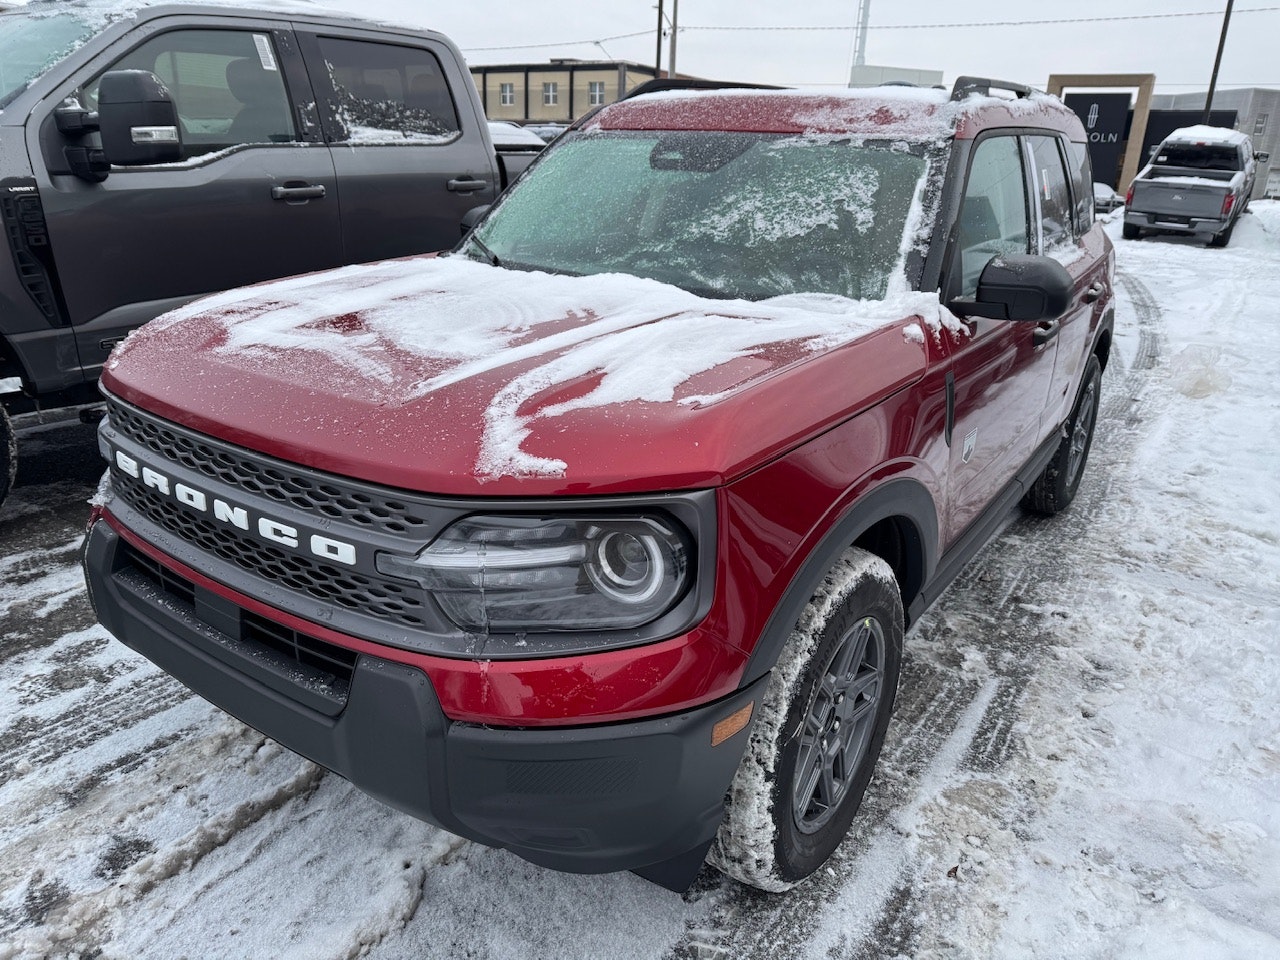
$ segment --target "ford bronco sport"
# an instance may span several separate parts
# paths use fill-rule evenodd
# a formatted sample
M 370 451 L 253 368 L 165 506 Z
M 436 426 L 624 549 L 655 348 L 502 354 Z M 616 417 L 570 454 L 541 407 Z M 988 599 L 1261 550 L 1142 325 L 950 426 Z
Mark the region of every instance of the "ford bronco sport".
M 400 259 L 284 280 L 213 296 L 155 320 L 117 349 L 105 368 L 101 448 L 110 465 L 87 537 L 85 563 L 95 611 L 114 635 L 229 712 L 399 809 L 549 867 L 583 873 L 629 869 L 676 890 L 687 887 L 705 860 L 763 890 L 785 890 L 822 865 L 846 833 L 872 776 L 894 702 L 905 631 L 1019 503 L 1052 514 L 1072 502 L 1087 459 L 1112 335 L 1113 250 L 1094 217 L 1084 129 L 1054 97 L 964 77 L 952 93 L 895 87 L 825 94 L 792 91 L 667 93 L 618 102 L 557 141 L 449 256 Z

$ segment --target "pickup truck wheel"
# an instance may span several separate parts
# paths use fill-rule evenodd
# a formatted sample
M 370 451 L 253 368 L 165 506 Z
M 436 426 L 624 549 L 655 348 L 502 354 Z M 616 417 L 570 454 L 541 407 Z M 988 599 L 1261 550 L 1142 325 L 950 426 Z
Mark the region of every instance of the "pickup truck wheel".
M 773 671 L 757 714 L 749 744 L 726 801 L 726 814 L 710 854 L 710 862 L 731 877 L 759 889 L 781 892 L 800 882 L 829 858 L 846 834 L 870 780 L 891 715 L 900 669 L 904 622 L 900 590 L 889 565 L 874 555 L 853 547 L 842 554 L 800 616 L 785 651 Z
M 1141 239 L 1141 230 L 1138 226 L 1125 223 L 1122 226 L 1122 237 L 1127 240 L 1137 240 Z
M 1207 245 L 1210 247 L 1221 248 L 1226 247 L 1230 241 L 1236 221 L 1233 221 L 1226 229 L 1210 238 Z
M 0 505 L 3 503 L 12 487 L 16 475 L 17 465 L 17 442 L 12 423 L 6 410 L 0 405 Z
M 1099 407 L 1101 382 L 1101 367 L 1096 355 L 1090 355 L 1071 416 L 1066 424 L 1062 441 L 1049 464 L 1033 484 L 1023 500 L 1024 505 L 1033 511 L 1048 515 L 1056 514 L 1067 507 L 1076 496 L 1091 445 Z

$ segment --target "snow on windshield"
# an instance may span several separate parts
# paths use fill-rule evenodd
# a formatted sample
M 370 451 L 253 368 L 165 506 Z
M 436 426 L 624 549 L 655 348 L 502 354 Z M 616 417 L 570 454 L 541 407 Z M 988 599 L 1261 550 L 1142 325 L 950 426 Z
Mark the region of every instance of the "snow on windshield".
M 622 275 L 573 277 L 495 268 L 459 257 L 391 261 L 286 280 L 216 295 L 166 315 L 134 335 L 108 362 L 113 369 L 131 349 L 179 324 L 182 341 L 217 343 L 217 354 L 287 382 L 296 382 L 301 369 L 316 384 L 346 393 L 358 377 L 363 393 L 379 403 L 406 403 L 465 381 L 493 385 L 477 472 L 482 478 L 562 476 L 568 466 L 562 459 L 533 457 L 520 448 L 535 422 L 577 411 L 636 401 L 708 404 L 720 398 L 681 390 L 696 375 L 785 344 L 812 353 L 847 343 L 885 325 L 918 315 L 933 331 L 955 320 L 941 310 L 936 294 L 909 293 L 902 284 L 883 300 L 861 301 L 821 294 L 799 294 L 758 302 L 707 299 L 656 281 Z M 531 402 L 559 384 L 589 380 L 595 385 L 569 402 L 540 406 Z

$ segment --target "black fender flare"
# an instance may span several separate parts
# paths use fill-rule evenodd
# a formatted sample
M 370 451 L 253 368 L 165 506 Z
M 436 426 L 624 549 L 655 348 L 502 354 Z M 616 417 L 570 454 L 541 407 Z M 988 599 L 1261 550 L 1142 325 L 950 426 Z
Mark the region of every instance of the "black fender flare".
M 907 477 L 898 477 L 882 484 L 856 500 L 810 552 L 772 613 L 748 660 L 740 686 L 748 686 L 770 671 L 776 663 L 801 613 L 822 580 L 841 554 L 877 523 L 890 518 L 899 518 L 908 522 L 907 583 L 902 584 L 904 612 L 936 571 L 938 559 L 938 518 L 933 498 L 921 482 Z

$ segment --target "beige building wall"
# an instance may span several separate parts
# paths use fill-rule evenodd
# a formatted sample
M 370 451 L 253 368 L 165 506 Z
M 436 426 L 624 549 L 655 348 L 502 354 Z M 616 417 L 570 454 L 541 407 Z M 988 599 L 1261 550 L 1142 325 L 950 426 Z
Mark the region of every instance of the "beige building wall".
M 524 118 L 525 100 L 524 73 L 492 73 L 488 75 L 486 87 L 480 91 L 487 106 L 487 117 L 496 120 L 520 120 Z M 512 104 L 504 106 L 501 100 L 501 88 L 504 83 L 511 83 L 514 95 Z
M 577 119 L 595 107 L 590 98 L 592 82 L 603 84 L 604 104 L 611 104 L 654 76 L 651 67 L 627 61 L 588 63 L 573 61 L 562 65 L 554 64 L 550 70 L 546 64 L 506 64 L 495 67 L 472 67 L 472 76 L 485 104 L 489 119 L 522 122 L 550 122 L 567 123 Z M 557 83 L 558 102 L 552 106 L 543 103 L 543 83 Z M 501 86 L 504 82 L 512 84 L 515 103 L 504 106 L 501 102 Z
M 529 78 L 530 87 L 529 96 L 529 119 L 536 121 L 550 121 L 569 122 L 572 118 L 570 112 L 570 95 L 571 73 L 567 70 L 530 73 Z M 557 83 L 558 102 L 554 105 L 544 105 L 544 84 Z
M 618 70 L 614 68 L 597 70 L 577 70 L 574 75 L 574 109 L 579 115 L 593 108 L 590 98 L 590 87 L 592 83 L 602 83 L 604 87 L 604 104 L 613 103 L 619 98 L 618 85 Z

